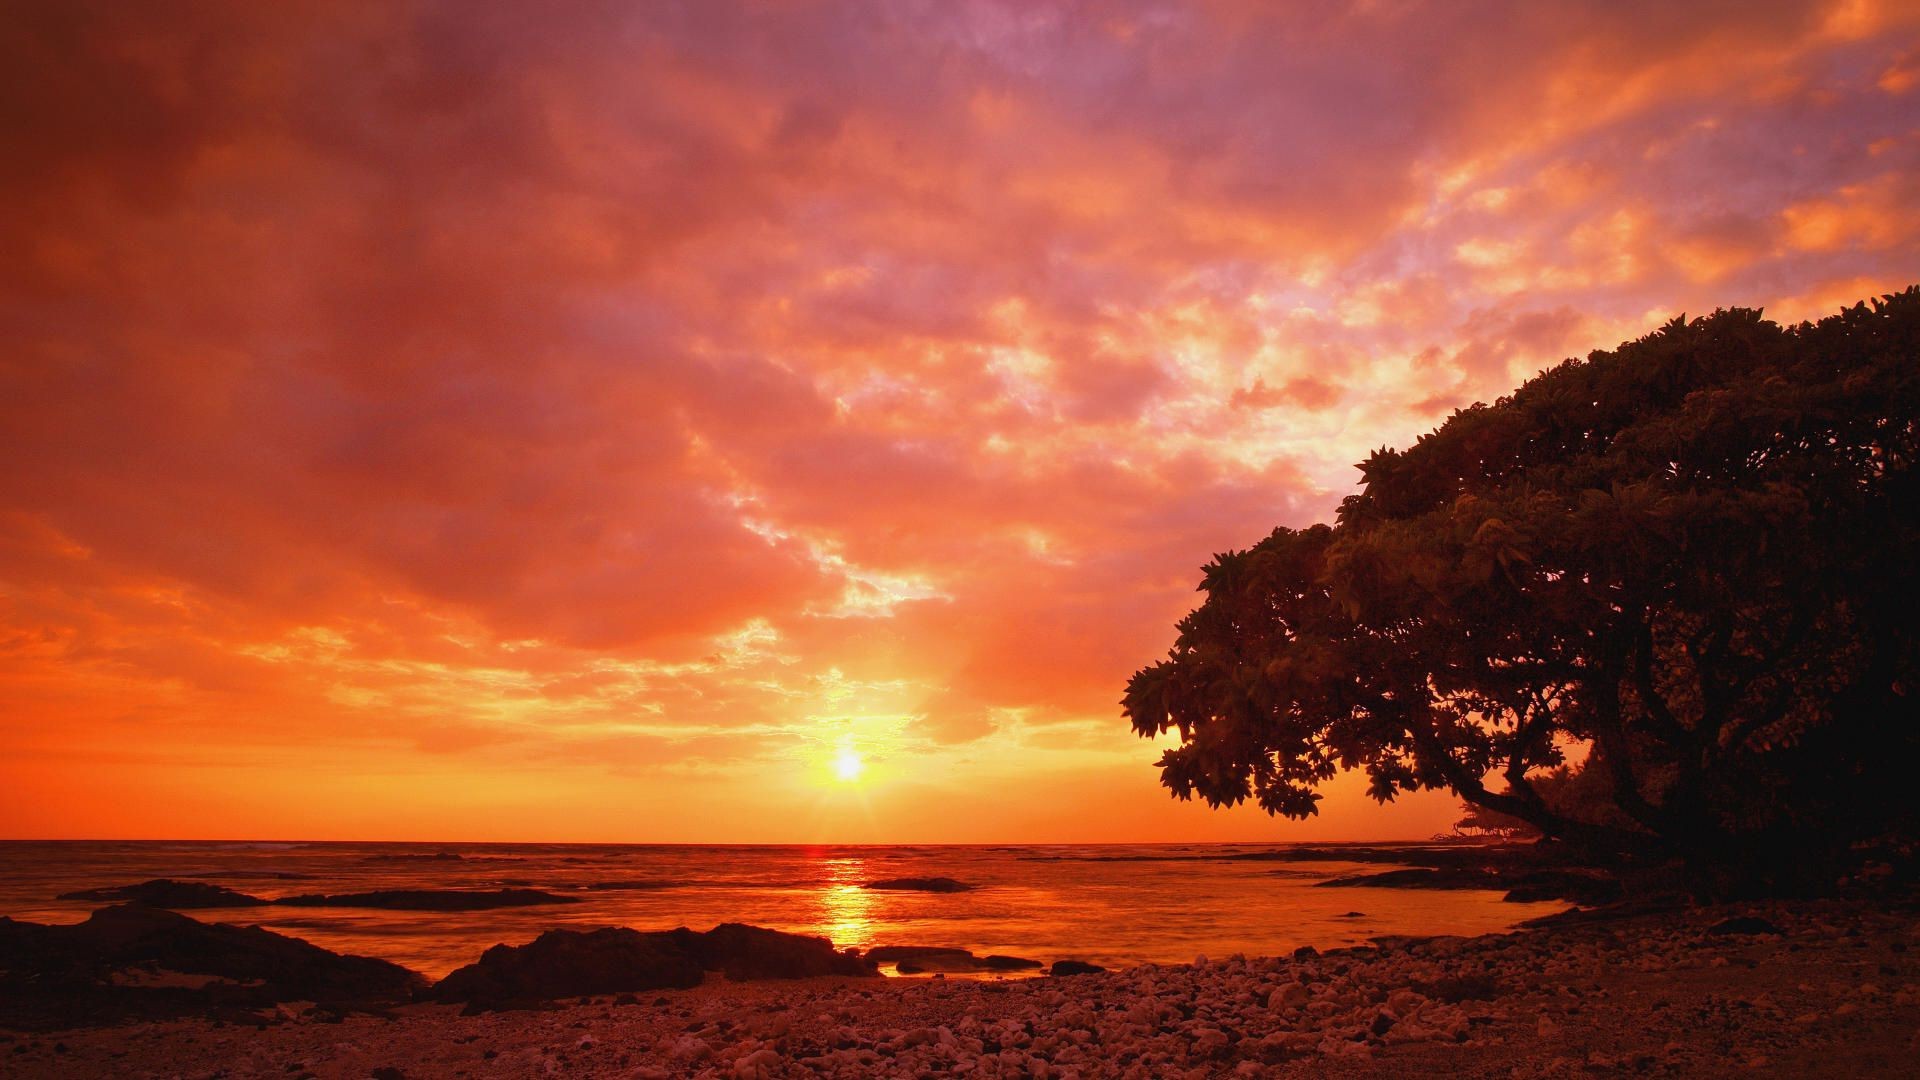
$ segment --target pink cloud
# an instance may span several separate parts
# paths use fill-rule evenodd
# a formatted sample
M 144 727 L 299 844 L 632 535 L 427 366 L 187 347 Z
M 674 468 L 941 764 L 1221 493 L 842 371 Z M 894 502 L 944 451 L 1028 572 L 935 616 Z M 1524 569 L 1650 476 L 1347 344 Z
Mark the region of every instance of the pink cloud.
M 638 9 L 426 3 L 380 12 L 217 4 L 164 15 L 104 4 L 45 5 L 0 28 L 0 93 L 20 106 L 0 130 L 0 320 L 13 347 L 0 364 L 0 634 L 0 733 L 47 770 L 32 787 L 102 830 L 127 819 L 80 809 L 108 760 L 131 791 L 165 792 L 191 769 L 231 770 L 263 820 L 298 822 L 270 779 L 287 762 L 415 777 L 461 806 L 460 767 L 514 805 L 565 807 L 637 775 L 739 798 L 713 835 L 743 839 L 821 749 L 854 739 L 900 773 L 1002 782 L 1062 756 L 1089 775 L 1151 766 L 1113 706 L 1128 673 L 1160 653 L 1209 555 L 1329 514 L 1370 448 L 1407 442 L 1451 408 L 1498 395 L 1535 369 L 1629 337 L 1678 312 L 1760 303 L 1791 319 L 1920 279 L 1909 44 L 1920 18 L 1898 6 L 1598 4 L 1461 7 L 1206 5 L 870 7 L 821 2 L 755 9 L 708 3 Z M 236 804 L 185 799 L 177 831 L 211 827 Z M 1149 783 L 1129 792 L 1102 820 L 1141 821 L 1157 807 Z

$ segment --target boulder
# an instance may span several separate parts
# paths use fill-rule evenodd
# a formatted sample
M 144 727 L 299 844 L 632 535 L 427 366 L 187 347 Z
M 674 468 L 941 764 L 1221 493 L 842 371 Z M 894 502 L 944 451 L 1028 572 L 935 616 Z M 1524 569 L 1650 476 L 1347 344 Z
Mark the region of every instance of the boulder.
M 873 962 L 850 953 L 837 952 L 828 939 L 786 933 L 743 924 L 726 923 L 704 934 L 693 934 L 693 950 L 707 970 L 718 970 L 734 981 L 802 978 L 835 975 L 846 976 L 869 976 L 876 973 Z
M 644 933 L 624 928 L 607 928 L 586 932 L 552 929 L 524 946 L 497 945 L 485 951 L 476 963 L 459 968 L 434 985 L 427 997 L 439 1002 L 472 1002 L 493 1007 L 514 1002 L 697 986 L 704 978 L 704 967 L 675 935 L 692 932 Z
M 59 900 L 98 901 L 130 901 L 154 907 L 177 910 L 231 908 L 264 905 L 267 901 L 220 886 L 194 881 L 182 881 L 162 878 L 132 885 L 83 890 L 59 894 Z
M 310 894 L 285 897 L 273 902 L 281 905 L 308 907 L 350 907 L 401 910 L 454 912 L 581 902 L 579 897 L 561 895 L 529 888 L 503 888 L 495 890 L 386 890 L 361 893 L 328 895 Z
M 972 890 L 976 887 L 948 877 L 904 877 L 867 882 L 863 887 L 870 890 L 895 891 L 913 891 L 943 893 L 954 893 Z

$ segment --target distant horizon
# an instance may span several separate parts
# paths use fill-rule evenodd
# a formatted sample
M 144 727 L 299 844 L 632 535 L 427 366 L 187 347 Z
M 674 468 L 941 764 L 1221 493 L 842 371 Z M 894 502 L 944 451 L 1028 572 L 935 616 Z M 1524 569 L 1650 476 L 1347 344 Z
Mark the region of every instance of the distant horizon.
M 821 847 L 844 848 L 873 847 L 1165 847 L 1281 845 L 1332 847 L 1390 846 L 1441 842 L 1454 838 L 1442 836 L 1423 839 L 1324 840 L 1065 841 L 1053 840 L 937 842 L 761 842 L 496 840 L 371 840 L 259 838 L 246 839 L 178 837 L 24 837 L 0 838 L 0 843 L 134 843 L 277 844 L 307 845 L 320 844 L 358 844 L 500 846 L 536 845 L 610 847 Z M 1474 842 L 1481 838 L 1460 836 L 1458 842 Z

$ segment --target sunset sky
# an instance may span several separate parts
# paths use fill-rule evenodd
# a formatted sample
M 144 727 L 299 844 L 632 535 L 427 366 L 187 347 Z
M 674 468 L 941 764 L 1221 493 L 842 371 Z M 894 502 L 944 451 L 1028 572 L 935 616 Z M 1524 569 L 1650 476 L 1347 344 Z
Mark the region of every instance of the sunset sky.
M 740 841 L 1022 841 L 1425 837 L 1458 815 L 1439 795 L 1378 809 L 1344 782 L 1306 824 L 1172 802 L 1116 706 L 1128 674 L 1163 654 L 1211 554 L 1329 516 L 1371 448 L 1401 444 L 1550 364 L 1728 304 L 1795 321 L 1920 280 L 1920 4 L 1908 3 L 806 3 L 85 4 L 61 0 L 10 11 L 0 37 L 0 836 Z

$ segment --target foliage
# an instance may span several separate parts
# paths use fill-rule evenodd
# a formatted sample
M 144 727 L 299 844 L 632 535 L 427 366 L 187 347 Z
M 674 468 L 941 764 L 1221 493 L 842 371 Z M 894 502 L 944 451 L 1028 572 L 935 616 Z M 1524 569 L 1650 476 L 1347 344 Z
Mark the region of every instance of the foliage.
M 1133 675 L 1123 708 L 1141 736 L 1178 729 L 1182 743 L 1161 758 L 1162 782 L 1178 796 L 1228 806 L 1250 798 L 1270 812 L 1298 818 L 1315 813 L 1319 786 L 1342 769 L 1365 770 L 1373 797 L 1447 786 L 1471 804 L 1527 822 L 1545 834 L 1618 849 L 1653 847 L 1698 858 L 1840 847 L 1884 828 L 1911 829 L 1914 803 L 1902 790 L 1915 758 L 1917 512 L 1915 457 L 1920 445 L 1920 286 L 1786 329 L 1749 310 L 1724 310 L 1542 372 L 1498 403 L 1461 410 L 1406 451 L 1375 451 L 1333 525 L 1278 529 L 1250 549 L 1218 555 L 1203 571 L 1204 603 L 1180 622 L 1170 657 Z M 1539 782 L 1582 747 L 1599 796 L 1549 801 Z

